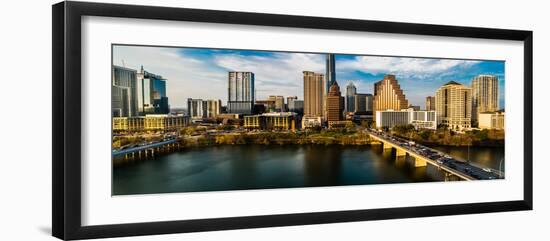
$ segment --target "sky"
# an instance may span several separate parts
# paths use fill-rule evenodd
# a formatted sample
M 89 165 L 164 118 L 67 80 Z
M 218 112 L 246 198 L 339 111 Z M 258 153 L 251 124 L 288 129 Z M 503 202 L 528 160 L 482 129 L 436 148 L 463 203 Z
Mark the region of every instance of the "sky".
M 166 80 L 167 94 L 171 108 L 186 108 L 187 98 L 220 99 L 225 106 L 227 99 L 228 71 L 254 72 L 255 76 L 256 100 L 266 99 L 270 95 L 295 96 L 303 100 L 303 71 L 312 71 L 325 74 L 325 54 L 276 52 L 266 51 L 187 48 L 114 45 L 113 50 L 113 64 L 139 70 L 142 65 L 146 71 L 163 76 Z M 504 108 L 504 90 L 505 74 L 503 61 L 491 61 L 377 56 L 343 54 L 336 54 L 336 78 L 344 96 L 345 86 L 351 81 L 356 87 L 358 93 L 373 93 L 374 83 L 382 79 L 385 74 L 394 74 L 410 103 L 425 108 L 425 96 L 434 96 L 437 89 L 449 81 L 455 81 L 470 86 L 472 78 L 480 74 L 496 75 L 499 80 L 499 107 Z

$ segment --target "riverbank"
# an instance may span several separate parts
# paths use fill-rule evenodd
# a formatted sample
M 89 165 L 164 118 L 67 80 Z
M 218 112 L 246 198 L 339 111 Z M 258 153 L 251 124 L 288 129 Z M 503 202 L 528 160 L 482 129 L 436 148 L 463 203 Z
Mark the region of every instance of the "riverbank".
M 367 134 L 355 132 L 347 133 L 348 132 L 328 131 L 323 131 L 319 132 L 309 133 L 305 132 L 301 133 L 287 132 L 262 132 L 240 133 L 232 133 L 212 135 L 203 135 L 192 137 L 186 137 L 181 139 L 180 144 L 185 147 L 190 147 L 220 145 L 245 145 L 249 144 L 272 145 L 307 145 L 311 144 L 320 145 L 369 145 L 375 142 Z
M 431 146 L 435 145 L 442 146 L 453 146 L 457 147 L 461 146 L 465 147 L 467 146 L 476 147 L 504 147 L 505 141 L 505 135 L 504 130 L 489 130 L 485 129 L 481 130 L 474 130 L 466 131 L 461 133 L 452 131 L 445 128 L 440 128 L 436 130 L 415 130 L 413 126 L 397 126 L 391 129 L 391 134 L 400 137 L 411 140 L 423 145 Z

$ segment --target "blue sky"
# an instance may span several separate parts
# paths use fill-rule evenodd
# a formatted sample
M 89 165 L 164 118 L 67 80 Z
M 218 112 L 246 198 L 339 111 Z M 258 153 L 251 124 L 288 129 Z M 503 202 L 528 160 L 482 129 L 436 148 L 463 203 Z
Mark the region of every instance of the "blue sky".
M 186 107 L 186 98 L 221 99 L 225 106 L 227 99 L 227 71 L 254 71 L 257 99 L 264 99 L 271 95 L 296 96 L 303 98 L 303 70 L 325 73 L 325 54 L 315 54 L 240 50 L 228 50 L 189 48 L 176 48 L 133 46 L 113 46 L 113 65 L 124 65 L 129 68 L 139 69 L 141 65 L 150 72 L 161 75 L 167 79 L 167 93 L 171 107 Z M 395 57 L 368 56 L 362 55 L 336 55 L 336 78 L 341 88 L 351 80 L 356 86 L 359 93 L 372 93 L 374 83 L 382 79 L 385 74 L 395 74 L 410 103 L 424 107 L 425 96 L 434 95 L 437 88 L 449 81 L 453 80 L 469 86 L 473 77 L 480 74 L 493 74 L 499 77 L 500 107 L 504 108 L 504 61 L 490 61 Z

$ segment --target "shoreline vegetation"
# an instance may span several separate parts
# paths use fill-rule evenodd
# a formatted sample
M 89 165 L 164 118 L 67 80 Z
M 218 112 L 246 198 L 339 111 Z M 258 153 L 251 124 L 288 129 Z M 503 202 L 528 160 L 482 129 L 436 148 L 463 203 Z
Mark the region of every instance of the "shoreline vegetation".
M 272 145 L 367 145 L 379 144 L 379 142 L 372 140 L 365 132 L 365 127 L 360 126 L 352 128 L 347 127 L 332 129 L 314 129 L 296 132 L 271 130 L 267 131 L 251 131 L 239 130 L 235 127 L 219 126 L 214 132 L 210 129 L 200 126 L 189 126 L 179 130 L 174 134 L 180 137 L 179 144 L 183 147 L 195 147 L 219 145 L 244 145 L 249 144 Z M 494 147 L 504 146 L 504 130 L 473 130 L 462 133 L 454 132 L 444 127 L 439 128 L 436 130 L 416 130 L 411 126 L 398 126 L 386 131 L 396 136 L 411 140 L 423 145 L 454 146 L 471 146 Z M 113 148 L 118 148 L 132 144 L 162 140 L 163 135 L 156 133 L 135 133 L 132 135 L 113 136 Z

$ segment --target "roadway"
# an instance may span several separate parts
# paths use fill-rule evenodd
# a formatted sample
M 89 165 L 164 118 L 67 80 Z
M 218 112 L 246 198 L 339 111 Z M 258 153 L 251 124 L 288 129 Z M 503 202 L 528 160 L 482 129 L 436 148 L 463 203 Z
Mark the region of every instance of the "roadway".
M 372 130 L 367 132 L 368 134 L 390 143 L 395 146 L 400 147 L 408 152 L 413 153 L 422 157 L 429 163 L 438 167 L 465 180 L 483 180 L 500 179 L 503 175 L 496 170 L 469 163 L 450 156 L 445 153 L 436 150 L 410 141 L 405 139 L 379 132 Z
M 170 138 L 172 139 L 166 139 L 161 141 L 149 143 L 143 143 L 135 146 L 118 149 L 112 151 L 112 156 L 114 157 L 123 155 L 128 154 L 134 152 L 160 147 L 167 144 L 171 144 L 176 142 L 179 141 L 175 138 Z

